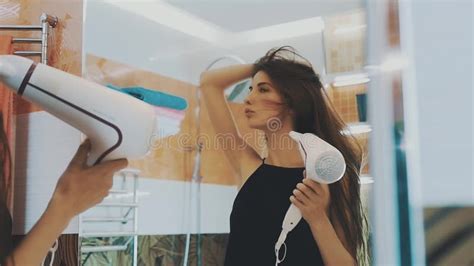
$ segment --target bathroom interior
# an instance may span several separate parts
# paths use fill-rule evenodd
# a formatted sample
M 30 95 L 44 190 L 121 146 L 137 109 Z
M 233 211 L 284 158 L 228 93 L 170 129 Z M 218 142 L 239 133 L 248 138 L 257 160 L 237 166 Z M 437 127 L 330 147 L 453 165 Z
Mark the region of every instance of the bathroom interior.
M 469 1 L 458 0 L 459 6 L 449 6 L 447 17 L 457 18 L 447 25 L 433 19 L 420 20 L 429 11 L 439 15 L 448 3 L 433 4 L 393 0 L 374 1 L 352 0 L 325 1 L 291 0 L 260 1 L 232 0 L 221 1 L 163 0 L 118 1 L 114 0 L 0 0 L 0 53 L 21 55 L 113 89 L 128 89 L 138 94 L 151 91 L 179 97 L 173 106 L 153 105 L 157 120 L 156 136 L 152 141 L 150 151 L 144 158 L 130 160 L 127 168 L 115 174 L 113 187 L 104 201 L 75 218 L 61 235 L 55 256 L 49 255 L 44 260 L 52 265 L 223 265 L 229 232 L 229 218 L 240 184 L 222 150 L 207 140 L 217 137 L 199 91 L 199 78 L 203 71 L 236 64 L 252 63 L 272 48 L 289 45 L 309 60 L 323 81 L 324 88 L 335 109 L 348 126 L 341 134 L 355 137 L 363 149 L 360 182 L 363 205 L 369 219 L 372 265 L 472 265 L 474 261 L 474 190 L 472 170 L 472 128 L 459 133 L 459 140 L 439 145 L 438 140 L 451 132 L 434 124 L 432 111 L 452 128 L 459 128 L 462 122 L 449 118 L 460 108 L 453 100 L 473 92 L 466 92 L 466 78 L 453 81 L 458 94 L 446 95 L 427 76 L 442 75 L 441 70 L 432 68 L 420 51 L 435 37 L 422 29 L 431 22 L 458 40 L 442 45 L 453 48 L 453 56 L 440 56 L 446 65 L 458 60 L 462 49 L 472 49 L 472 40 L 457 26 L 467 20 L 454 15 L 460 12 L 469 18 Z M 13 154 L 13 178 L 9 181 L 9 205 L 13 218 L 13 232 L 17 242 L 30 230 L 46 207 L 58 178 L 84 137 L 81 132 L 36 106 L 9 93 L 0 83 L 3 113 L 8 115 L 7 127 Z M 245 81 L 225 89 L 229 106 L 241 131 L 252 136 L 247 142 L 263 157 L 266 151 L 260 143 L 263 137 L 257 130 L 249 128 L 243 109 L 249 83 Z M 440 103 L 450 108 L 441 112 L 437 107 Z M 424 52 L 436 54 L 435 46 Z M 464 97 L 464 104 L 473 98 Z

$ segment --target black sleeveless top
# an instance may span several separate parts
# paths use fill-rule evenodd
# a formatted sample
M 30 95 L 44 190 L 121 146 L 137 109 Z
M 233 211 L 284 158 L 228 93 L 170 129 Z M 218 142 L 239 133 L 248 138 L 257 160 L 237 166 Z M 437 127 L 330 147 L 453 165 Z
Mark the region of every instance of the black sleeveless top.
M 4 204 L 2 200 L 0 198 L 0 264 L 3 262 L 7 255 L 9 255 L 12 251 L 13 247 L 12 230 L 12 220 L 8 207 Z
M 263 162 L 261 166 L 248 178 L 236 196 L 230 218 L 230 231 L 225 261 L 225 266 L 274 266 L 276 261 L 274 247 L 280 233 L 284 217 L 291 203 L 289 198 L 298 183 L 302 181 L 304 168 L 290 168 L 268 165 Z M 324 265 L 318 247 L 307 222 L 303 218 L 298 225 L 289 233 L 286 239 L 286 256 L 280 266 L 310 266 Z M 280 251 L 280 260 L 283 256 L 284 245 Z

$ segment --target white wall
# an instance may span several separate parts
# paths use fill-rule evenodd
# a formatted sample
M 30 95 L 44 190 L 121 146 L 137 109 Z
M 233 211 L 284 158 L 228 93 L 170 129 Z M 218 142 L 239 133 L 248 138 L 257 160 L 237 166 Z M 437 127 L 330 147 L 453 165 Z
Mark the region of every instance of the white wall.
M 84 36 L 84 54 L 90 53 L 178 79 L 196 84 L 198 83 L 200 74 L 210 62 L 218 57 L 228 54 L 235 54 L 240 56 L 248 62 L 253 62 L 271 48 L 284 45 L 292 45 L 305 57 L 310 60 L 319 72 L 323 72 L 324 60 L 322 49 L 322 34 L 316 30 L 309 34 L 291 38 L 282 38 L 278 40 L 257 43 L 251 39 L 246 38 L 243 42 L 238 37 L 240 33 L 231 33 L 224 30 L 220 30 L 222 43 L 210 43 L 198 38 L 182 33 L 136 14 L 119 8 L 111 4 L 95 0 L 89 0 L 86 4 Z M 223 44 L 233 38 L 239 39 L 239 44 Z M 320 25 L 303 25 L 317 29 Z M 230 34 L 229 38 L 225 38 L 226 34 Z M 216 29 L 220 29 L 217 24 Z
M 17 126 L 14 193 L 13 228 L 13 234 L 26 234 L 34 225 L 46 208 L 55 188 L 57 181 L 69 163 L 80 144 L 81 139 L 80 132 L 55 117 L 44 111 L 27 114 L 17 115 Z M 71 222 L 63 233 L 78 233 L 78 220 L 76 216 Z
M 190 82 L 198 84 L 200 75 L 212 61 L 225 55 L 236 55 L 243 59 L 247 63 L 254 63 L 259 58 L 263 56 L 269 49 L 286 45 L 290 45 L 296 49 L 298 53 L 310 61 L 313 65 L 318 73 L 322 73 L 324 68 L 324 55 L 322 47 L 322 33 L 313 33 L 306 35 L 293 38 L 283 39 L 265 42 L 254 43 L 250 40 L 244 45 L 229 49 L 225 49 L 216 47 L 210 47 L 197 53 L 193 53 L 189 54 L 191 70 L 189 83 Z M 226 64 L 236 64 L 236 62 L 231 61 L 227 61 Z
M 237 187 L 211 184 L 201 184 L 201 198 L 191 197 L 191 191 L 195 191 L 195 185 L 188 182 L 165 180 L 159 180 L 140 177 L 138 183 L 138 235 L 156 235 L 198 233 L 228 233 L 230 229 L 229 220 L 233 202 L 237 192 Z M 82 225 L 81 232 L 85 233 L 100 232 L 113 232 L 122 231 L 129 232 L 133 230 L 133 223 L 131 222 L 123 225 L 119 223 L 86 223 Z M 83 214 L 82 218 L 99 217 L 121 217 L 126 209 L 113 207 L 96 207 L 90 209 Z M 103 203 L 133 202 L 133 194 L 129 193 L 115 198 L 111 195 L 105 199 Z M 114 187 L 119 190 L 122 183 L 120 175 L 115 175 Z M 200 214 L 196 212 L 198 204 L 199 203 Z M 132 179 L 128 178 L 127 182 L 131 183 Z M 128 217 L 133 217 L 133 211 Z M 131 191 L 132 185 L 127 190 Z M 196 217 L 200 217 L 200 223 Z
M 456 0 L 454 1 L 412 1 L 413 35 L 416 87 L 419 127 L 419 143 L 421 167 L 423 202 L 427 206 L 460 205 L 474 205 L 473 146 L 473 126 L 474 122 L 473 107 L 473 59 L 472 55 L 473 41 L 472 1 L 468 0 Z
M 180 33 L 135 14 L 128 12 L 110 4 L 95 0 L 88 0 L 86 4 L 84 31 L 84 55 L 89 53 L 133 66 L 139 68 L 158 73 L 162 75 L 173 77 L 184 81 L 189 79 L 189 75 L 186 71 L 189 69 L 187 57 L 181 57 L 180 53 L 197 49 L 208 47 L 208 44 L 195 38 Z

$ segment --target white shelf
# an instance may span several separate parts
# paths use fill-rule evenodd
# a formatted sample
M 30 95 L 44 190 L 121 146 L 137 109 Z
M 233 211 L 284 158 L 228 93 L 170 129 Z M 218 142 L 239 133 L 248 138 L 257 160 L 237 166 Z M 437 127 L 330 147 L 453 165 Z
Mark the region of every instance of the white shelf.
M 84 233 L 80 234 L 80 237 L 115 237 L 130 236 L 134 236 L 138 235 L 135 231 L 131 232 L 118 231 L 116 232 L 102 232 Z
M 87 246 L 81 247 L 81 253 L 89 253 L 100 252 L 119 251 L 124 251 L 129 247 L 126 245 L 119 245 L 115 246 Z
M 95 206 L 96 207 L 128 207 L 133 208 L 138 207 L 138 204 L 136 203 L 102 203 Z
M 327 84 L 330 85 L 335 89 L 341 88 L 346 87 L 344 86 L 338 86 L 334 87 L 333 84 L 337 79 L 344 79 L 344 77 L 348 77 L 361 75 L 369 77 L 368 76 L 368 72 L 364 69 L 360 69 L 358 70 L 346 72 L 341 72 L 329 73 L 325 75 L 322 75 L 323 84 Z M 347 86 L 351 86 L 350 84 Z M 362 82 L 365 83 L 367 82 Z M 357 83 L 360 84 L 362 83 Z
M 125 218 L 121 217 L 113 218 L 103 217 L 105 218 L 96 217 L 92 217 L 90 218 L 84 218 L 83 217 L 82 222 L 117 222 L 126 223 L 130 221 L 133 221 L 133 218 Z
M 347 135 L 351 134 L 352 135 L 364 134 L 369 133 L 372 131 L 372 127 L 367 123 L 363 122 L 359 123 L 352 123 L 348 124 L 348 127 L 341 132 L 342 134 Z
M 361 185 L 365 185 L 374 183 L 374 178 L 371 176 L 362 175 L 361 177 L 360 175 L 360 183 Z

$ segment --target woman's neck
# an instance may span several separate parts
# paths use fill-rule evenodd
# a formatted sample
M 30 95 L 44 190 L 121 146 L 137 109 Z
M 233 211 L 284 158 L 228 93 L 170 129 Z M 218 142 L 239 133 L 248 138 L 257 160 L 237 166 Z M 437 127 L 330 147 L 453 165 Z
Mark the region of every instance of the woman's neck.
M 304 167 L 304 158 L 302 158 L 299 151 L 298 142 L 294 141 L 289 135 L 289 130 L 282 130 L 284 129 L 273 132 L 264 132 L 267 139 L 267 149 L 268 153 L 265 162 L 267 164 L 279 166 L 284 167 Z

